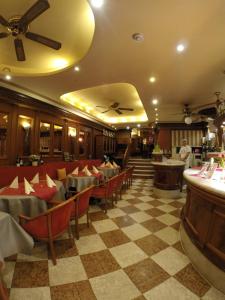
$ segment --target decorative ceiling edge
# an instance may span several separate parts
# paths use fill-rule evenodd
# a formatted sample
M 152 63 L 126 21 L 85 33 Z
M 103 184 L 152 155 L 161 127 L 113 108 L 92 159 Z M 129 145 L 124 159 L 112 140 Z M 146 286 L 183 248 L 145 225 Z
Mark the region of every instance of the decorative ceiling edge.
M 96 123 L 109 129 L 113 131 L 114 129 L 106 124 L 93 117 L 90 116 L 84 112 L 82 112 L 78 110 L 69 108 L 65 106 L 65 107 L 61 105 L 56 103 L 53 99 L 32 91 L 33 90 L 27 89 L 19 85 L 12 83 L 6 83 L 4 80 L 0 79 L 0 84 L 1 86 L 15 91 L 31 97 L 37 99 L 37 100 L 54 106 L 65 111 L 67 111 L 73 114 L 88 120 Z

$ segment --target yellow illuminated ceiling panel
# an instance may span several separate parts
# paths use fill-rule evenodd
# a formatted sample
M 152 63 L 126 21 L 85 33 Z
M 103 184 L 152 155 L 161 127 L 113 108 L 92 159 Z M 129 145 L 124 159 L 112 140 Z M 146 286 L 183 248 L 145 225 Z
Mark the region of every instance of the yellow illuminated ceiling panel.
M 85 56 L 89 49 L 93 38 L 95 26 L 95 22 L 93 13 L 88 1 L 84 0 L 48 0 L 50 7 L 30 23 L 27 31 L 33 32 L 59 42 L 63 45 L 60 50 L 55 50 L 25 37 L 21 32 L 17 37 L 22 40 L 26 59 L 25 61 L 17 61 L 14 44 L 14 38 L 11 33 L 8 37 L 0 39 L 0 73 L 4 74 L 5 70 L 10 70 L 10 73 L 24 76 L 29 75 L 45 75 L 53 73 L 69 67 L 75 64 Z M 21 17 L 35 2 L 35 0 L 1 0 L 1 15 L 8 21 L 15 17 Z M 0 25 L 0 32 L 10 33 L 7 27 Z
M 148 121 L 146 113 L 143 106 L 136 89 L 133 85 L 126 83 L 115 83 L 113 84 L 98 86 L 82 90 L 72 92 L 65 94 L 61 96 L 61 100 L 65 103 L 74 107 L 106 123 L 111 124 L 127 123 L 144 122 Z

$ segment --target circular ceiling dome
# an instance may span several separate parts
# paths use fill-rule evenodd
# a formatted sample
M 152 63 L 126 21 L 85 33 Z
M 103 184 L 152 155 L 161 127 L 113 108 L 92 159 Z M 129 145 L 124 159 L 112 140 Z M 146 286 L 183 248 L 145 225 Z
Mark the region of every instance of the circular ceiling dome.
M 88 1 L 84 0 L 67 0 L 59 1 L 49 0 L 48 2 L 50 7 L 42 13 L 30 23 L 27 29 L 30 32 L 43 36 L 61 43 L 62 47 L 58 50 L 53 49 L 35 41 L 25 37 L 24 32 L 22 32 L 16 37 L 12 35 L 7 27 L 0 25 L 0 32 L 9 33 L 8 36 L 0 39 L 0 72 L 4 74 L 4 69 L 8 68 L 11 74 L 24 76 L 41 75 L 47 75 L 70 67 L 82 59 L 87 53 L 91 45 L 93 38 L 95 26 L 94 15 Z M 36 0 L 22 0 L 18 1 L 12 0 L 1 0 L 1 14 L 6 21 L 11 21 L 13 17 L 19 18 L 25 14 L 31 6 L 37 2 Z M 26 61 L 18 61 L 15 50 L 14 41 L 15 37 L 22 40 Z

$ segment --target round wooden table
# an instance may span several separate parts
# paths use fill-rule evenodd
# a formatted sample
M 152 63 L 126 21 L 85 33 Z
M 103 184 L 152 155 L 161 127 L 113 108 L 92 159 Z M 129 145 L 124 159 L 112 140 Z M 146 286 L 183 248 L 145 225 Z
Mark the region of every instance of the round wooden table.
M 169 196 L 174 197 L 178 197 L 180 193 L 182 190 L 182 181 L 184 168 L 185 164 L 183 162 L 175 160 L 168 160 L 164 162 L 152 162 L 152 164 L 154 168 L 155 173 L 154 174 L 154 193 L 158 196 L 163 197 L 164 193 L 167 198 Z

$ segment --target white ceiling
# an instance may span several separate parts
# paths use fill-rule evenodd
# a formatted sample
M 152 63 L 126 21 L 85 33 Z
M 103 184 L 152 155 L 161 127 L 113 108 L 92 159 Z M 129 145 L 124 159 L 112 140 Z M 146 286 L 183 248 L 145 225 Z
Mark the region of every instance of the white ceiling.
M 225 68 L 225 9 L 224 0 L 137 0 L 104 0 L 104 6 L 100 9 L 93 9 L 95 17 L 95 32 L 92 45 L 86 56 L 79 62 L 80 72 L 74 72 L 73 67 L 53 75 L 40 77 L 14 77 L 11 83 L 52 99 L 58 103 L 62 103 L 60 96 L 66 93 L 77 91 L 93 87 L 115 83 L 129 83 L 135 87 L 143 104 L 149 120 L 154 122 L 154 113 L 151 101 L 154 97 L 159 99 L 159 121 L 181 121 L 183 116 L 174 114 L 182 111 L 183 103 L 190 103 L 193 107 L 215 100 L 214 91 L 220 91 L 225 94 L 225 76 L 222 72 Z M 140 32 L 144 34 L 144 41 L 140 43 L 135 42 L 131 37 L 134 32 Z M 178 43 L 186 44 L 186 50 L 179 54 L 175 51 Z M 66 5 L 66 1 L 61 0 L 62 10 L 62 17 L 67 18 L 63 12 Z M 154 84 L 150 83 L 148 78 L 153 75 L 158 79 Z M 132 103 L 132 99 L 127 104 L 128 108 Z M 70 39 L 77 39 L 74 35 Z

